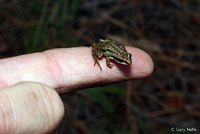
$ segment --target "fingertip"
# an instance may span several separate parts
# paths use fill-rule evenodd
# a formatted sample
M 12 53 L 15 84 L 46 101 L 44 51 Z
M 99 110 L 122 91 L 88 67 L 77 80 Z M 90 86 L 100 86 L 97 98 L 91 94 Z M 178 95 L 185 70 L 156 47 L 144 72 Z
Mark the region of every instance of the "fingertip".
M 152 59 L 149 54 L 148 55 L 145 51 L 141 50 L 140 49 L 141 53 L 141 54 L 143 58 L 143 64 L 142 69 L 143 73 L 143 77 L 149 76 L 153 71 L 154 69 L 154 64 Z
M 154 64 L 152 58 L 144 51 L 140 49 L 131 47 L 128 47 L 128 48 L 130 51 L 132 55 L 132 66 L 131 64 L 132 70 L 132 77 L 135 78 L 143 78 L 148 76 L 153 72 L 154 68 Z

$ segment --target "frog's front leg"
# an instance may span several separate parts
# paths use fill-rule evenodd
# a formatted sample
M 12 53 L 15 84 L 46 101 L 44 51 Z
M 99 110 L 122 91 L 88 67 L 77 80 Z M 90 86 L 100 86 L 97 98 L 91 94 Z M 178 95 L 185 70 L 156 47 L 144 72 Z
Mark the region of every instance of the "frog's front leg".
M 106 57 L 106 65 L 110 68 L 111 68 L 115 65 L 111 64 L 109 57 Z
M 98 49 L 97 44 L 93 44 L 92 47 L 92 55 L 95 63 L 94 64 L 95 67 L 96 63 L 99 67 L 101 71 L 102 69 L 98 61 L 98 59 L 99 59 L 104 55 L 100 53 Z

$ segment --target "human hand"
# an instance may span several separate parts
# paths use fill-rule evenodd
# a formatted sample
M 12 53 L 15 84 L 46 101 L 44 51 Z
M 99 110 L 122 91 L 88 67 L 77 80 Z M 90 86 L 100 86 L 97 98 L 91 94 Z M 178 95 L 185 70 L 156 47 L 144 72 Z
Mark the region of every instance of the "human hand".
M 102 72 L 97 65 L 94 68 L 94 62 L 91 53 L 91 48 L 85 47 L 76 47 L 78 48 L 55 49 L 46 51 L 41 53 L 37 53 L 10 58 L 0 60 L 0 129 L 0 133 L 48 133 L 53 131 L 57 126 L 61 120 L 64 114 L 64 108 L 61 100 L 57 92 L 61 94 L 64 93 L 74 91 L 81 88 L 90 87 L 103 84 L 107 84 L 126 80 L 147 77 L 153 70 L 153 64 L 151 59 L 144 51 L 131 47 L 127 47 L 127 51 L 132 54 L 132 64 L 128 66 L 119 65 L 117 64 L 111 69 L 106 66 L 105 57 L 100 62 L 102 68 Z

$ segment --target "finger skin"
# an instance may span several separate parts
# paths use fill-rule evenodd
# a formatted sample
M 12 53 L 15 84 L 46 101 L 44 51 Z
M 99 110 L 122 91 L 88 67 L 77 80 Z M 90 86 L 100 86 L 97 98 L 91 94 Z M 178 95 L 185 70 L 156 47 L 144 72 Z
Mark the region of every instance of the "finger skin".
M 64 107 L 61 100 L 59 96 L 55 90 L 45 85 L 40 83 L 30 82 L 21 82 L 12 86 L 0 89 L 0 134 L 31 134 L 48 133 L 53 131 L 51 130 L 54 130 L 61 120 L 64 114 Z
M 21 81 L 31 81 L 40 82 L 48 85 L 54 88 L 61 89 L 57 92 L 66 92 L 73 91 L 78 88 L 89 86 L 109 83 L 138 78 L 142 78 L 147 76 L 152 73 L 153 69 L 153 63 L 150 57 L 143 51 L 139 49 L 131 47 L 126 47 L 128 52 L 132 54 L 132 64 L 128 66 L 120 65 L 115 62 L 113 68 L 107 68 L 105 58 L 102 58 L 99 62 L 102 68 L 102 72 L 97 65 L 95 67 L 90 47 L 75 47 L 77 48 L 72 48 L 54 49 L 43 52 L 9 58 L 0 60 L 0 87 L 4 87 L 9 86 Z

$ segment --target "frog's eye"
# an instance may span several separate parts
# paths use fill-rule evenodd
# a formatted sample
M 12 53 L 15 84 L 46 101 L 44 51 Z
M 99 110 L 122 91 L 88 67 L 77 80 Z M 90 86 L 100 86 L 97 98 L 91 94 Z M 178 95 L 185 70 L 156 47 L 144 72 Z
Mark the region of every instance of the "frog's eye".
M 116 45 L 120 45 L 120 43 L 116 41 L 115 42 Z

